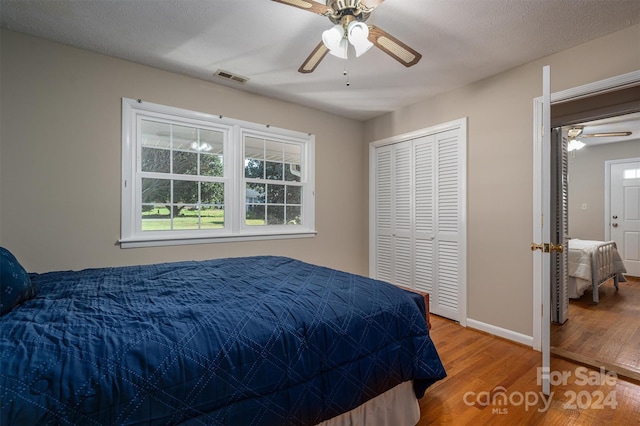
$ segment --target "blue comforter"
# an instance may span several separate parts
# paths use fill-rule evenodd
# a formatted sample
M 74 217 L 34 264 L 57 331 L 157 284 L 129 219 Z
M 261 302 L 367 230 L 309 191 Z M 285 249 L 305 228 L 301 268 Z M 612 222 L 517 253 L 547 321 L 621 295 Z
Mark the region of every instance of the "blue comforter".
M 35 274 L 30 274 L 38 295 L 0 318 L 0 425 L 60 424 L 105 425 L 114 424 L 311 425 L 349 410 L 404 381 L 413 380 L 418 398 L 430 384 L 446 376 L 425 324 L 425 307 L 422 297 L 382 282 L 282 257 L 265 256 Z

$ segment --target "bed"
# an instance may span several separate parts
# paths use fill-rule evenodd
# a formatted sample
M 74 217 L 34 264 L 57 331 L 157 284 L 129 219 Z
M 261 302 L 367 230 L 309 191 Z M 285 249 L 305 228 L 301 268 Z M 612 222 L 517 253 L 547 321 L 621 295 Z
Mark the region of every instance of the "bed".
M 374 413 L 389 424 L 416 424 L 417 401 L 430 385 L 446 376 L 426 323 L 427 310 L 423 296 L 386 283 L 285 257 L 263 256 L 31 274 L 27 277 L 35 292 L 4 313 L 0 321 L 0 425 L 54 424 L 235 425 L 316 425 L 360 424 Z M 395 415 L 383 405 L 397 407 Z
M 623 274 L 627 271 L 617 249 L 615 241 L 606 242 L 589 240 L 569 239 L 568 270 L 569 277 L 568 292 L 569 298 L 580 298 L 588 287 L 592 289 L 594 303 L 599 303 L 599 286 L 613 277 L 616 290 L 620 281 L 626 281 Z

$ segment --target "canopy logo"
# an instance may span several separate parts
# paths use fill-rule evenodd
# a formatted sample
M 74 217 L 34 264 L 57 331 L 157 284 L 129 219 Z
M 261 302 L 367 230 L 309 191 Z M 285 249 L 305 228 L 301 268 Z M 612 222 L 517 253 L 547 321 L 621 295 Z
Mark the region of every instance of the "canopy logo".
M 509 414 L 509 407 L 524 407 L 525 411 L 535 408 L 539 412 L 547 412 L 553 399 L 558 396 L 553 390 L 548 397 L 541 392 L 531 391 L 521 392 L 517 391 L 509 392 L 502 386 L 498 386 L 489 391 L 483 391 L 479 392 L 469 391 L 464 394 L 463 399 L 464 403 L 469 406 L 492 407 L 492 414 Z M 571 383 L 572 387 L 596 386 L 603 387 L 615 387 L 618 379 L 615 372 L 608 371 L 602 366 L 599 371 L 594 371 L 584 367 L 579 367 L 572 371 L 545 371 L 541 368 L 537 368 L 537 385 L 541 386 L 543 378 L 548 378 L 551 386 L 565 386 Z M 563 392 L 563 399 L 562 408 L 568 410 L 583 409 L 615 409 L 617 404 L 615 388 L 609 391 L 598 389 L 593 391 L 585 390 L 576 391 L 572 389 Z

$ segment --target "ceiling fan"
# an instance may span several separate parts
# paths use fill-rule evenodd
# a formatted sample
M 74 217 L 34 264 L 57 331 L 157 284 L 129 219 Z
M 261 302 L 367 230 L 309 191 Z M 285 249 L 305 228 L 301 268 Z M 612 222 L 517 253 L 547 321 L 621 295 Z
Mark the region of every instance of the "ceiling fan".
M 578 137 L 582 138 L 601 137 L 623 137 L 632 135 L 631 131 L 606 132 L 594 133 L 583 133 L 583 127 L 573 127 L 568 130 L 567 135 L 569 140 L 568 145 L 568 151 L 578 150 L 585 146 L 584 143 L 577 139 Z
M 409 67 L 418 63 L 422 56 L 416 51 L 378 27 L 365 24 L 372 11 L 385 0 L 327 0 L 326 5 L 312 0 L 272 0 L 280 3 L 292 6 L 318 14 L 329 18 L 334 26 L 323 33 L 322 40 L 305 60 L 298 70 L 301 73 L 310 73 L 314 71 L 320 62 L 328 53 L 346 59 L 349 46 L 349 42 L 355 49 L 356 56 L 360 56 L 374 45 L 405 66 Z

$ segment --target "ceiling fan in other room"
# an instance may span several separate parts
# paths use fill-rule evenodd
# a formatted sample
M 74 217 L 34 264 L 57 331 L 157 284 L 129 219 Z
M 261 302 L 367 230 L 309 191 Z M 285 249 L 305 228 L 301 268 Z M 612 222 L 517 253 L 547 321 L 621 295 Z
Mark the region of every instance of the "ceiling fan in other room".
M 632 131 L 612 132 L 588 133 L 583 133 L 583 127 L 572 127 L 568 129 L 567 135 L 569 140 L 567 150 L 570 151 L 578 150 L 584 147 L 585 145 L 583 142 L 577 139 L 578 137 L 582 138 L 603 137 L 623 137 L 632 135 Z
M 358 57 L 374 45 L 405 66 L 409 67 L 418 63 L 421 58 L 421 54 L 378 27 L 365 24 L 372 11 L 385 0 L 327 0 L 326 5 L 312 0 L 272 0 L 280 3 L 292 6 L 327 17 L 335 25 L 323 33 L 322 40 L 305 60 L 298 70 L 301 73 L 310 73 L 314 71 L 322 59 L 329 53 L 346 60 L 350 43 L 352 45 Z

